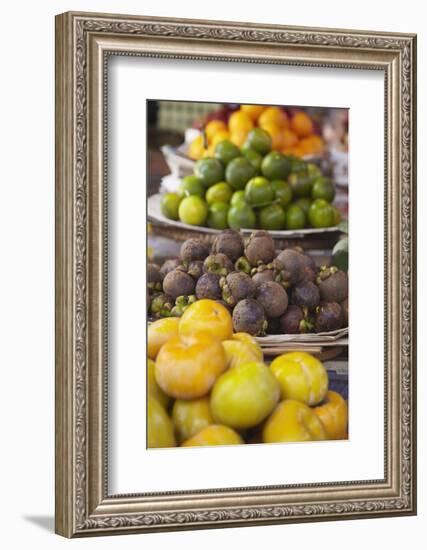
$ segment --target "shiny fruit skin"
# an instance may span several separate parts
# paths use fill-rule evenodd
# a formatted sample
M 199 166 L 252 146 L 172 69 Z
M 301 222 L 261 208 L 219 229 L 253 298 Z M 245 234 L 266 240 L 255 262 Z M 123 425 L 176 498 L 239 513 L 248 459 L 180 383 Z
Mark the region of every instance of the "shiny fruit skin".
M 335 186 L 332 180 L 329 178 L 321 176 L 314 181 L 312 188 L 311 194 L 313 199 L 323 199 L 331 203 L 335 197 Z
M 224 180 L 224 168 L 222 163 L 216 158 L 207 157 L 198 161 L 197 160 L 194 171 L 194 175 L 200 180 L 203 186 L 207 188 L 216 183 Z
M 244 189 L 247 182 L 254 176 L 256 171 L 253 165 L 244 157 L 238 157 L 230 161 L 228 165 L 227 164 L 225 175 L 227 183 L 229 183 L 233 189 L 237 190 Z
M 272 204 L 262 208 L 259 212 L 259 227 L 263 229 L 268 230 L 274 231 L 281 230 L 285 227 L 285 223 L 286 219 L 285 212 L 283 208 L 280 204 Z
M 239 110 L 231 114 L 228 122 L 228 126 L 231 133 L 240 132 L 249 132 L 253 127 L 253 122 L 246 112 Z
M 192 437 L 186 440 L 182 445 L 183 447 L 202 446 L 233 445 L 238 444 L 243 444 L 244 442 L 237 432 L 226 426 L 214 424 L 205 427 Z
M 306 137 L 313 133 L 314 129 L 313 123 L 309 115 L 302 111 L 295 113 L 291 120 L 291 129 L 297 136 L 301 138 Z
M 266 108 L 260 116 L 258 120 L 258 126 L 262 127 L 267 124 L 273 123 L 282 128 L 286 128 L 289 124 L 289 120 L 287 114 L 280 108 L 275 106 L 271 106 Z
M 243 190 L 238 190 L 240 191 L 235 191 L 232 196 L 230 202 L 230 206 L 236 206 L 239 204 L 247 204 L 245 198 L 245 191 Z
M 261 171 L 263 175 L 270 180 L 281 179 L 286 181 L 291 170 L 291 162 L 289 158 L 278 151 L 273 151 L 264 157 L 261 166 Z
M 298 442 L 322 440 L 327 439 L 327 435 L 323 424 L 313 410 L 301 402 L 289 399 L 279 403 L 264 425 L 262 433 L 264 443 L 293 442 Z
M 166 193 L 161 196 L 160 208 L 163 215 L 167 218 L 176 221 L 179 219 L 179 206 L 181 201 L 181 197 L 175 193 Z
M 271 186 L 274 192 L 275 198 L 283 208 L 287 206 L 291 203 L 293 197 L 292 188 L 288 182 L 283 180 L 271 180 Z
M 147 331 L 147 351 L 149 359 L 155 360 L 159 351 L 163 344 L 164 344 L 173 337 L 178 335 L 178 330 L 180 319 L 177 317 L 170 317 L 157 320 L 149 325 Z
M 208 208 L 206 203 L 201 197 L 194 195 L 183 198 L 179 206 L 179 218 L 181 222 L 191 225 L 196 225 L 200 226 L 205 224 L 208 214 Z
M 189 401 L 177 399 L 174 403 L 172 410 L 172 418 L 178 440 L 181 442 L 193 436 L 202 429 L 209 425 L 213 424 L 213 420 L 210 409 L 209 398 L 204 397 L 202 398 Z
M 220 341 L 216 338 L 207 333 L 203 334 L 200 333 L 189 338 L 174 337 L 163 345 L 156 359 L 155 374 L 156 382 L 163 391 L 169 395 L 178 399 L 194 399 L 202 397 L 208 393 L 218 377 L 226 368 L 226 356 Z
M 226 125 L 224 121 L 217 119 L 215 119 L 210 121 L 205 125 L 204 131 L 209 142 L 210 141 L 211 141 L 215 134 L 219 132 L 219 131 L 223 131 L 226 130 Z
M 258 176 L 251 179 L 247 184 L 245 188 L 245 199 L 247 203 L 254 207 L 263 205 L 272 201 L 274 197 L 274 193 L 269 180 L 262 176 Z
M 251 346 L 242 341 L 232 339 L 230 340 L 226 340 L 222 342 L 223 346 L 226 356 L 227 364 L 227 368 L 232 368 L 240 364 L 255 361 L 259 361 L 259 354 L 254 350 L 253 346 Z
M 229 202 L 231 198 L 233 191 L 229 184 L 225 182 L 218 182 L 209 188 L 206 193 L 206 201 L 209 205 L 218 202 Z
M 320 361 L 309 353 L 303 352 L 290 352 L 279 356 L 274 359 L 270 366 L 270 370 L 277 379 L 280 385 L 281 393 L 281 399 L 291 399 L 300 401 L 310 406 L 314 406 L 323 400 L 328 390 L 328 377 L 326 369 Z
M 335 218 L 333 209 L 331 205 L 326 200 L 322 199 L 315 199 L 311 204 L 309 209 L 308 216 L 309 221 L 311 225 L 315 228 L 323 228 L 332 226 Z
M 249 148 L 264 156 L 271 151 L 272 145 L 272 139 L 270 135 L 267 130 L 260 128 L 253 128 L 248 134 L 244 147 Z
M 263 352 L 260 346 L 256 341 L 250 334 L 243 332 L 237 332 L 233 334 L 232 339 L 243 342 L 248 345 L 252 347 L 253 351 L 256 355 L 257 359 L 256 360 L 263 363 L 264 359 Z
M 255 169 L 257 173 L 260 172 L 262 162 L 263 158 L 261 154 L 254 150 L 248 147 L 246 148 L 242 148 L 242 153 L 243 155 L 250 163 Z
M 265 419 L 277 403 L 280 395 L 280 389 L 279 384 L 266 365 L 259 361 L 240 364 L 224 373 L 216 382 L 211 393 L 211 411 L 216 422 L 238 429 L 243 429 L 255 426 Z
M 176 442 L 173 429 L 173 425 L 171 420 L 164 409 L 158 401 L 152 397 L 148 395 L 147 412 L 147 448 L 161 448 L 174 447 L 176 446 Z
M 167 409 L 170 399 L 160 388 L 157 384 L 155 377 L 155 362 L 149 358 L 147 361 L 147 394 L 152 397 L 156 399 L 165 409 Z
M 231 338 L 233 333 L 233 327 L 231 315 L 228 310 L 221 304 L 213 300 L 203 299 L 191 304 L 184 312 L 180 320 L 179 327 L 179 332 L 180 336 L 185 337 L 196 335 L 200 333 L 208 333 L 212 334 L 221 341 L 226 340 Z
M 254 105 L 245 104 L 241 105 L 240 109 L 244 112 L 251 118 L 253 122 L 256 122 L 259 117 L 265 109 L 266 107 L 262 105 Z
M 228 214 L 230 207 L 228 203 L 222 202 L 215 202 L 209 206 L 207 222 L 208 226 L 214 229 L 223 230 L 228 228 Z
M 187 196 L 196 195 L 203 198 L 205 194 L 205 188 L 197 177 L 193 175 L 183 177 L 179 189 L 179 194 L 183 197 Z
M 289 230 L 296 230 L 305 228 L 306 224 L 306 216 L 303 210 L 300 206 L 295 203 L 291 203 L 286 210 L 286 228 Z
M 203 135 L 198 135 L 190 144 L 188 150 L 188 157 L 194 160 L 199 160 L 203 157 L 207 150 L 204 145 Z
M 246 229 L 251 229 L 255 227 L 256 223 L 256 216 L 254 211 L 250 205 L 245 202 L 241 202 L 231 207 L 228 213 L 227 221 L 230 228 L 235 230 Z
M 323 423 L 328 439 L 336 440 L 341 439 L 347 439 L 348 408 L 347 403 L 339 393 L 332 391 L 328 391 L 323 402 L 313 408 L 313 410 Z
M 229 140 L 225 140 L 218 143 L 215 147 L 215 157 L 219 159 L 225 166 L 232 160 L 237 157 L 241 155 L 239 148 L 233 143 Z

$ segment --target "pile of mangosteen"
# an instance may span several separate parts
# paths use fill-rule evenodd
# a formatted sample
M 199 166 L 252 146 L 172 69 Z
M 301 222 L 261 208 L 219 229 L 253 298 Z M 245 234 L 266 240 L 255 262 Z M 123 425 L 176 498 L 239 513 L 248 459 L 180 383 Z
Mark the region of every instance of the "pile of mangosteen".
M 240 233 L 227 229 L 217 235 L 211 247 L 200 239 L 190 238 L 182 244 L 179 257 L 166 260 L 161 267 L 152 263 L 148 265 L 147 281 L 148 291 L 148 311 L 152 318 L 180 316 L 191 303 L 201 299 L 211 299 L 220 302 L 231 311 L 235 332 L 246 332 L 255 336 L 270 334 L 294 334 L 310 332 L 327 332 L 336 330 L 348 325 L 348 274 L 334 266 L 316 267 L 313 258 L 298 247 L 276 251 L 272 236 L 266 231 L 254 231 L 246 241 Z

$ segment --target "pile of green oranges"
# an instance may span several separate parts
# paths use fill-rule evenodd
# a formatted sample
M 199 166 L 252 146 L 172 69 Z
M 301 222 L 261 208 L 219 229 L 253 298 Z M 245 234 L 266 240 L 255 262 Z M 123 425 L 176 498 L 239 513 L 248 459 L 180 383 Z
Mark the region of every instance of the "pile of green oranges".
M 336 226 L 340 220 L 340 214 L 336 207 L 332 205 L 335 195 L 335 185 L 331 179 L 323 176 L 318 166 L 295 156 L 272 150 L 272 140 L 270 134 L 262 128 L 253 128 L 248 134 L 245 142 L 241 148 L 226 139 L 216 145 L 213 157 L 202 158 L 195 163 L 194 175 L 183 177 L 178 193 L 166 193 L 161 198 L 161 210 L 164 216 L 170 219 L 197 226 L 207 226 L 214 229 L 221 230 L 228 228 L 234 229 L 297 230 L 309 227 L 320 228 Z

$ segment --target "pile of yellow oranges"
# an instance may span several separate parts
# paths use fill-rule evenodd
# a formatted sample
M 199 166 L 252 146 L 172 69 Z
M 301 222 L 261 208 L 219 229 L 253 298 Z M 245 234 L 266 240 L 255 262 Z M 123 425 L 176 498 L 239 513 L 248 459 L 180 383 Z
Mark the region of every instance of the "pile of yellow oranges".
M 247 105 L 241 105 L 239 109 L 232 113 L 227 124 L 223 120 L 215 119 L 208 122 L 204 129 L 205 136 L 199 135 L 189 144 L 188 156 L 194 160 L 213 156 L 216 145 L 222 141 L 229 140 L 239 147 L 244 146 L 249 131 L 256 126 L 268 131 L 272 139 L 272 149 L 290 155 L 301 157 L 323 153 L 325 145 L 323 139 L 315 133 L 313 121 L 307 113 L 301 110 L 297 111 L 290 117 L 282 108 L 275 106 Z

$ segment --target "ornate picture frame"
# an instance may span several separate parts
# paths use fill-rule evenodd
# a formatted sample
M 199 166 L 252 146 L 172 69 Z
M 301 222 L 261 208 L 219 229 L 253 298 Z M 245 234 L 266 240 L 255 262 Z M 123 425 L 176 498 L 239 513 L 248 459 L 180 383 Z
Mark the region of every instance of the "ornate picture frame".
M 67 537 L 345 519 L 408 515 L 416 514 L 416 256 L 416 125 L 416 36 L 408 34 L 290 27 L 211 21 L 201 21 L 69 12 L 56 17 L 56 511 L 56 533 Z M 285 64 L 312 67 L 333 67 L 384 71 L 385 81 L 384 117 L 386 138 L 384 147 L 386 204 L 385 229 L 386 326 L 384 479 L 333 483 L 152 494 L 110 495 L 107 484 L 107 402 L 105 281 L 106 257 L 105 183 L 106 175 L 106 59 L 111 55 L 161 57 L 213 61 Z

